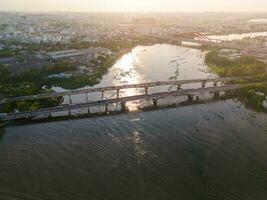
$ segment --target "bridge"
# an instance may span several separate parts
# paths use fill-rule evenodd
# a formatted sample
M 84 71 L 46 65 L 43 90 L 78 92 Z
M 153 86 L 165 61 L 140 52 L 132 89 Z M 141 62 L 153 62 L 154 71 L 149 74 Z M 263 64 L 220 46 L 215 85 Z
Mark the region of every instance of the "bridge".
M 170 85 L 175 85 L 177 86 L 177 90 L 181 90 L 182 85 L 186 84 L 201 83 L 202 88 L 204 88 L 205 87 L 207 83 L 213 82 L 215 87 L 216 85 L 217 87 L 217 83 L 222 82 L 233 81 L 238 80 L 251 79 L 251 77 L 227 77 L 223 78 L 219 78 L 199 79 L 187 80 L 163 81 L 144 83 L 133 84 L 103 87 L 84 89 L 65 91 L 67 92 L 61 92 L 47 93 L 35 95 L 17 97 L 0 99 L 0 104 L 7 103 L 5 102 L 17 101 L 32 100 L 50 98 L 58 97 L 69 96 L 69 102 L 72 103 L 71 95 L 85 94 L 86 95 L 86 99 L 88 102 L 88 93 L 102 92 L 102 99 L 104 99 L 104 93 L 107 91 L 117 91 L 117 98 L 121 97 L 120 96 L 120 90 L 125 89 L 133 89 L 142 88 L 145 90 L 145 94 L 148 94 L 148 90 L 150 87 L 154 87 Z
M 241 84 L 233 84 L 235 85 L 217 86 L 209 87 L 205 87 L 194 89 L 181 90 L 164 92 L 158 93 L 135 95 L 134 96 L 122 97 L 111 99 L 107 99 L 90 102 L 75 104 L 67 104 L 55 107 L 42 109 L 37 110 L 33 111 L 22 112 L 9 114 L 2 114 L 0 117 L 0 121 L 7 121 L 21 119 L 28 119 L 39 116 L 44 115 L 49 115 L 49 116 L 53 113 L 65 111 L 69 111 L 69 115 L 71 115 L 71 110 L 77 109 L 88 108 L 88 112 L 90 112 L 90 107 L 99 106 L 105 106 L 105 112 L 108 113 L 109 106 L 110 104 L 121 103 L 121 110 L 126 110 L 126 103 L 130 101 L 143 100 L 152 100 L 154 106 L 158 106 L 158 99 L 170 96 L 187 96 L 189 101 L 193 101 L 193 98 L 196 93 L 205 92 L 211 92 L 215 94 L 213 95 L 218 95 L 222 91 L 236 90 L 241 88 Z M 199 97 L 196 98 L 199 99 Z
M 265 48 L 260 48 L 248 46 L 241 45 L 235 44 L 234 45 L 231 43 L 225 41 L 212 39 L 209 38 L 205 35 L 199 32 L 188 32 L 186 33 L 180 33 L 175 35 L 165 36 L 152 36 L 153 37 L 156 39 L 171 41 L 173 41 L 178 44 L 182 45 L 182 42 L 185 42 L 196 43 L 202 46 L 207 46 L 224 48 L 231 49 L 239 50 L 244 51 L 256 53 L 267 54 L 267 49 Z M 151 38 L 151 36 L 150 36 L 146 36 L 149 37 Z

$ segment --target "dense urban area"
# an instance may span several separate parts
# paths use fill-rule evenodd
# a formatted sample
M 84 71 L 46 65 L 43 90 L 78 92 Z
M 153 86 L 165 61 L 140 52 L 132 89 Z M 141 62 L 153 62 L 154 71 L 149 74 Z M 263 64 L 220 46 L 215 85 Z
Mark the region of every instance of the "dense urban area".
M 252 76 L 250 82 L 258 83 L 246 86 L 234 94 L 254 108 L 262 111 L 266 106 L 267 84 L 262 82 L 267 81 L 267 61 L 266 57 L 267 51 L 267 25 L 266 14 L 241 13 L 237 14 L 231 13 L 204 13 L 168 14 L 164 13 L 152 14 L 145 14 L 107 13 L 103 14 L 85 13 L 20 13 L 0 12 L 0 19 L 0 99 L 52 92 L 52 86 L 58 86 L 68 89 L 75 89 L 87 86 L 93 86 L 99 83 L 102 77 L 116 61 L 124 54 L 131 51 L 131 49 L 139 45 L 151 45 L 159 43 L 168 43 L 176 45 L 177 41 L 169 39 L 183 34 L 188 38 L 185 33 L 200 33 L 205 36 L 189 36 L 201 44 L 196 45 L 192 43 L 184 44 L 194 48 L 198 48 L 206 52 L 205 63 L 210 66 L 210 70 L 221 77 Z M 62 96 L 48 99 L 5 102 L 1 107 L 2 113 L 8 113 L 31 110 L 56 106 L 62 103 Z M 228 38 L 215 39 L 225 45 L 221 47 L 206 44 L 201 40 L 208 38 L 211 42 L 216 35 L 223 35 Z M 251 32 L 253 37 L 245 37 L 241 39 L 229 38 L 233 34 L 246 34 Z

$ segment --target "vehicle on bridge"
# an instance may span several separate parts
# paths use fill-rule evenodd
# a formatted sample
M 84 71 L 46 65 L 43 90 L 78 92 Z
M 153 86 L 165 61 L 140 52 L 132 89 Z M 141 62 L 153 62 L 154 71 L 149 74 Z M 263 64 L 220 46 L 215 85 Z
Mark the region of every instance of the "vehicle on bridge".
M 7 113 L 0 113 L 0 118 L 2 118 L 7 117 Z

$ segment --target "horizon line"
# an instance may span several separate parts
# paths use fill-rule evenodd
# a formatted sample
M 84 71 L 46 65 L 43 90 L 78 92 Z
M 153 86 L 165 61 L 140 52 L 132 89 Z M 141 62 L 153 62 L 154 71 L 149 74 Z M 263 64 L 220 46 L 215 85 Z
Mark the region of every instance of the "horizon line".
M 112 10 L 100 10 L 90 11 L 80 10 L 75 11 L 67 10 L 54 10 L 50 11 L 46 10 L 5 10 L 7 9 L 1 10 L 0 8 L 0 12 L 9 12 L 32 13 L 36 12 L 43 13 L 266 13 L 267 15 L 267 10 L 257 11 L 258 10 L 253 11 L 249 10 L 229 11 L 220 11 L 216 10 L 210 11 L 206 10 L 208 11 L 124 11 L 120 10 L 116 11 Z

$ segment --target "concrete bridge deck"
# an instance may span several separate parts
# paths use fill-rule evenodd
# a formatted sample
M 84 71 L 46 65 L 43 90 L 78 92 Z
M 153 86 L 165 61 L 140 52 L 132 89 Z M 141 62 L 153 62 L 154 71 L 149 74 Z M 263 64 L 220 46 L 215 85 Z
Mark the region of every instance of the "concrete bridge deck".
M 61 105 L 61 106 L 43 109 L 38 110 L 34 111 L 24 112 L 15 113 L 6 115 L 7 116 L 0 116 L 0 121 L 6 121 L 20 119 L 26 119 L 39 116 L 42 115 L 49 115 L 53 113 L 64 111 L 69 111 L 74 109 L 91 108 L 89 107 L 99 106 L 103 106 L 103 105 L 107 107 L 109 104 L 120 103 L 125 106 L 125 103 L 131 101 L 148 99 L 153 100 L 169 96 L 186 96 L 190 97 L 196 93 L 203 92 L 217 92 L 233 90 L 240 89 L 242 85 L 236 84 L 234 85 L 221 86 L 211 87 L 201 88 L 195 89 L 191 89 L 179 91 L 175 91 L 158 93 L 148 94 L 138 95 L 126 97 L 111 99 L 101 100 L 93 102 L 74 104 Z
M 233 49 L 237 50 L 250 52 L 255 53 L 263 54 L 267 54 L 267 49 L 265 48 L 259 48 L 250 46 L 240 45 L 234 44 L 234 45 L 226 41 L 222 41 L 216 40 L 216 41 L 211 39 L 211 41 L 201 41 L 193 39 L 185 38 L 184 39 L 180 38 L 170 38 L 167 40 L 171 40 L 179 43 L 184 42 L 196 43 L 200 45 L 215 47 L 218 47 L 228 49 Z M 166 37 L 165 39 L 167 39 Z
M 226 77 L 224 78 L 220 78 L 200 79 L 187 80 L 169 81 L 162 81 L 146 83 L 133 84 L 125 85 L 112 86 L 95 88 L 84 89 L 67 91 L 65 92 L 38 94 L 38 95 L 23 96 L 19 97 L 9 98 L 0 99 L 0 103 L 2 104 L 6 102 L 13 101 L 31 100 L 49 98 L 67 96 L 73 95 L 90 93 L 97 92 L 102 92 L 102 96 L 103 96 L 103 92 L 108 91 L 115 91 L 119 92 L 119 90 L 126 89 L 142 88 L 146 89 L 146 94 L 148 88 L 153 87 L 169 85 L 175 85 L 179 87 L 180 86 L 186 84 L 199 83 L 203 83 L 204 85 L 209 82 L 215 82 L 213 83 L 222 82 L 237 80 L 248 79 L 252 77 Z M 116 96 L 119 97 L 119 95 Z

